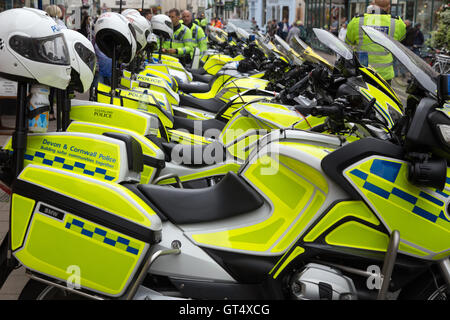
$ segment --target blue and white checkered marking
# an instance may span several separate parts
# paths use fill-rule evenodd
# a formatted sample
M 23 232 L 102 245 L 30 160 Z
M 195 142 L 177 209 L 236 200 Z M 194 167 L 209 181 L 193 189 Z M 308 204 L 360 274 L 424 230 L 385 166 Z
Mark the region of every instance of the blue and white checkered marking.
M 349 173 L 365 181 L 363 187 L 365 189 L 385 199 L 389 199 L 391 196 L 395 196 L 414 205 L 412 212 L 434 223 L 440 218 L 445 221 L 450 222 L 447 218 L 442 210 L 440 212 L 438 216 L 424 209 L 417 205 L 419 198 L 425 200 L 441 207 L 444 207 L 444 202 L 437 198 L 425 192 L 421 191 L 418 196 L 408 193 L 396 187 L 392 187 L 391 192 L 381 187 L 367 181 L 368 174 L 358 169 L 353 169 Z M 401 167 L 401 164 L 394 162 L 376 159 L 375 159 L 371 165 L 370 172 L 392 183 L 394 183 L 397 177 Z M 435 190 L 435 192 L 447 198 L 450 196 L 450 195 L 443 191 Z
M 98 227 L 92 227 L 89 229 L 95 229 L 92 231 L 85 229 L 86 223 L 77 219 L 73 218 L 71 222 L 67 222 L 65 226 L 66 228 L 80 233 L 83 235 L 114 247 L 122 249 L 137 256 L 140 250 L 130 245 L 130 240 L 120 236 L 116 236 Z M 122 247 L 117 245 L 122 243 Z M 73 226 L 77 227 L 79 228 L 74 228 Z M 98 237 L 94 237 L 95 234 Z M 117 238 L 117 240 L 113 239 Z
M 42 158 L 42 162 L 38 162 L 50 166 L 54 166 L 54 163 L 58 163 L 62 164 L 63 169 L 72 171 L 76 168 L 83 170 L 82 173 L 91 176 L 95 176 L 95 173 L 102 175 L 105 180 L 110 181 L 114 180 L 116 178 L 107 174 L 107 170 L 99 167 L 95 167 L 94 171 L 86 169 L 86 164 L 79 162 L 75 161 L 73 165 L 64 163 L 69 159 L 58 156 L 54 156 L 53 160 L 45 158 L 46 154 L 41 152 L 36 151 L 34 155 L 25 154 L 24 159 L 30 161 L 35 161 L 35 158 Z

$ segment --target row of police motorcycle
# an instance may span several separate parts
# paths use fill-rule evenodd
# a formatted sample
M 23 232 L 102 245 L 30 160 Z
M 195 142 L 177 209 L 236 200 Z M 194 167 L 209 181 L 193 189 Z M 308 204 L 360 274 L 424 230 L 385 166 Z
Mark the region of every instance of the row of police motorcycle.
M 173 35 L 170 19 L 163 15 L 154 15 L 150 28 L 134 10 L 101 15 L 95 25 L 95 43 L 112 61 L 112 85 L 97 84 L 91 101 L 69 99 L 69 91 L 87 92 L 92 83 L 96 65 L 94 46 L 78 32 L 59 29 L 51 18 L 37 9 L 21 8 L 0 12 L 0 76 L 18 81 L 15 133 L 0 154 L 2 182 L 11 189 L 10 230 L 0 246 L 0 285 L 18 265 L 24 267 L 30 279 L 20 295 L 21 299 L 332 299 L 447 299 L 450 286 L 450 174 L 447 163 L 450 158 L 449 77 L 437 73 L 398 42 L 371 27 L 362 27 L 369 38 L 386 49 L 413 74 L 404 106 L 390 86 L 372 68 L 362 66 L 350 47 L 325 30 L 313 30 L 318 39 L 338 56 L 334 64 L 325 60 L 297 37 L 290 46 L 277 36 L 273 43 L 260 34 L 250 35 L 237 27 L 232 35 L 213 28 L 209 30 L 210 49 L 201 56 L 195 51 L 192 65 L 186 66 L 161 52 L 161 42 Z M 41 120 L 46 118 L 49 87 L 56 89 L 58 132 L 36 132 Z

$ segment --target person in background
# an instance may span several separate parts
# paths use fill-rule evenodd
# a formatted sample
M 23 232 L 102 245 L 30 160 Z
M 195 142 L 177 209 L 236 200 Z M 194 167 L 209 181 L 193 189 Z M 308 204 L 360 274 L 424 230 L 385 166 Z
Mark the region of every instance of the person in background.
M 347 43 L 354 46 L 363 65 L 371 65 L 389 84 L 395 75 L 394 70 L 394 61 L 392 55 L 379 45 L 373 43 L 363 31 L 361 26 L 371 26 L 389 35 L 399 42 L 405 37 L 406 29 L 405 24 L 400 17 L 392 16 L 389 14 L 390 10 L 390 0 L 374 0 L 370 7 L 371 11 L 353 18 L 348 25 L 347 29 L 346 40 Z
M 265 29 L 266 33 L 266 34 L 270 34 L 269 33 L 271 26 L 272 22 L 273 21 L 269 20 L 266 25 L 266 31 Z
M 400 42 L 404 45 L 409 49 L 412 50 L 414 44 L 415 32 L 414 34 L 415 31 L 410 20 L 405 20 L 406 29 L 406 33 L 405 38 Z
M 48 5 L 45 10 L 49 15 L 50 17 L 54 19 L 57 24 L 61 29 L 65 29 L 67 28 L 63 21 L 61 20 L 62 16 L 62 12 L 60 8 L 56 5 Z M 49 120 L 52 121 L 56 120 L 56 119 L 53 106 L 54 105 L 55 93 L 55 88 L 50 87 L 49 97 L 50 107 L 49 116 Z
M 339 31 L 339 24 L 338 19 L 334 18 L 333 17 L 330 27 L 330 32 L 334 34 L 337 38 L 338 37 Z
M 349 24 L 345 21 L 341 26 L 340 30 L 339 31 L 338 38 L 343 41 L 345 42 L 347 30 L 347 24 Z
M 259 30 L 259 27 L 254 17 L 252 17 L 251 21 L 252 25 L 252 29 L 256 31 L 257 30 Z
M 273 19 L 272 22 L 269 27 L 269 32 L 268 32 L 271 38 L 273 38 L 277 32 L 278 28 L 278 27 L 277 23 L 275 19 Z
M 220 17 L 216 17 L 215 22 L 215 27 L 222 29 L 223 28 L 223 24 Z
M 82 19 L 79 32 L 84 35 L 84 36 L 90 40 L 92 39 L 92 33 L 91 18 L 87 13 L 85 14 L 84 14 Z
M 306 41 L 307 39 L 307 32 L 302 21 L 300 21 L 299 30 L 300 28 L 300 33 L 299 37 L 301 40 Z
M 193 22 L 192 17 L 192 13 L 188 10 L 184 10 L 181 15 L 182 19 L 184 25 L 189 28 L 192 34 L 193 48 L 199 48 L 200 52 L 200 54 L 204 53 L 207 49 L 207 39 L 203 30 L 200 26 L 194 23 Z M 191 57 L 192 59 L 192 54 Z
M 109 86 L 111 86 L 112 80 L 112 59 L 106 56 L 98 47 L 94 39 L 94 48 L 97 60 L 95 75 L 89 91 L 89 101 L 95 101 L 94 92 L 98 86 L 99 82 Z
M 203 30 L 204 31 L 206 30 L 207 22 L 204 12 L 201 12 L 198 16 L 194 23 L 195 23 L 200 26 Z
M 48 5 L 45 10 L 49 15 L 51 17 L 54 19 L 58 26 L 62 28 L 62 29 L 66 29 L 67 28 L 62 19 L 62 12 L 60 8 L 56 5 Z
M 420 56 L 420 50 L 422 47 L 424 43 L 424 36 L 421 30 L 421 23 L 416 23 L 416 24 L 414 27 L 414 36 L 413 47 L 413 51 L 416 55 Z
M 151 10 L 149 9 L 147 9 L 143 11 L 143 15 L 150 23 L 153 16 L 153 14 Z
M 169 18 L 171 19 L 174 33 L 173 34 L 172 39 L 164 41 L 162 45 L 162 52 L 177 57 L 181 63 L 186 65 L 190 63 L 193 50 L 192 34 L 189 28 L 184 25 L 180 22 L 180 13 L 178 9 L 174 8 L 169 11 Z
M 296 36 L 300 37 L 300 30 L 301 22 L 300 20 L 295 22 L 289 31 L 287 37 L 286 36 L 286 41 L 289 45 L 291 40 L 294 36 Z
M 98 67 L 98 71 L 93 82 L 95 87 L 97 86 L 98 82 L 100 82 L 109 86 L 111 85 L 112 71 L 112 59 L 106 56 L 98 47 L 96 43 L 94 45 L 95 52 L 97 57 Z
M 289 19 L 285 18 L 280 22 L 278 23 L 278 27 L 277 34 L 284 40 L 286 40 L 289 30 L 289 27 L 288 20 Z

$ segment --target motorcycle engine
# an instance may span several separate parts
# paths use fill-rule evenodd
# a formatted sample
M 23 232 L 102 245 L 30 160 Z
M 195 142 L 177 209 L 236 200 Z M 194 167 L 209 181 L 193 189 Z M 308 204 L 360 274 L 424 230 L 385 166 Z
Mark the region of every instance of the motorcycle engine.
M 314 263 L 310 263 L 303 268 L 303 269 L 292 276 L 290 283 L 290 288 L 294 298 L 300 300 L 357 300 L 357 293 L 352 279 L 343 275 L 339 270 L 326 266 Z

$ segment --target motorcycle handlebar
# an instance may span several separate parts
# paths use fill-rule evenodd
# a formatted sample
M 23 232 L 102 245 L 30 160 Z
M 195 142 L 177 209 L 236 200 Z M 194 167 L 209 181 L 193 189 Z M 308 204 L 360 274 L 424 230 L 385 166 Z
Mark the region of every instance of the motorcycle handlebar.
M 293 107 L 299 112 L 303 114 L 310 114 L 313 116 L 338 116 L 342 115 L 342 110 L 340 107 L 336 106 L 312 106 L 314 107 L 307 106 L 297 105 Z

